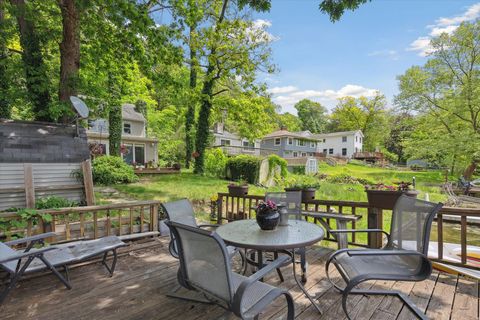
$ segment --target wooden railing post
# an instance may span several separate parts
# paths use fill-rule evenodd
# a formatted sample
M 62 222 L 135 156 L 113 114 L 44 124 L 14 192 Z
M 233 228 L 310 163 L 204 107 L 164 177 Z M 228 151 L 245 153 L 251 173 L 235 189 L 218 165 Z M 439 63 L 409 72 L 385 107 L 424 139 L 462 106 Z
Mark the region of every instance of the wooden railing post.
M 151 207 L 151 230 L 149 231 L 158 231 L 159 216 L 158 215 L 158 204 L 152 204 Z
M 85 160 L 81 165 L 82 170 L 83 174 L 83 178 L 85 194 L 87 206 L 91 206 L 95 205 L 94 189 L 93 185 L 93 181 L 91 164 L 90 160 Z
M 217 224 L 222 224 L 223 206 L 223 195 L 219 194 L 218 193 L 217 206 Z
M 368 210 L 368 229 L 379 229 L 383 230 L 383 213 L 382 209 L 374 208 L 369 207 Z M 383 245 L 383 238 L 382 233 L 370 233 L 368 236 L 368 246 L 371 248 L 381 248 Z
M 26 204 L 26 208 L 35 208 L 35 196 L 34 181 L 32 164 L 25 163 L 24 166 L 24 184 L 25 190 Z

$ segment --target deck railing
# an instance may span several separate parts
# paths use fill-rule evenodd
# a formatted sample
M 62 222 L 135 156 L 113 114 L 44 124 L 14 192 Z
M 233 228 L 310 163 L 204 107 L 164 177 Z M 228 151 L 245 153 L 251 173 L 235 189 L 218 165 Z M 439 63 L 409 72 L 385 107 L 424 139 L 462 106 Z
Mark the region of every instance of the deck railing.
M 16 212 L 0 213 L 0 220 L 3 225 L 3 229 L 0 233 L 0 239 L 9 240 L 14 236 L 29 236 L 33 234 L 48 232 L 55 232 L 58 236 L 52 242 L 57 242 L 78 239 L 94 239 L 110 235 L 127 235 L 144 232 L 155 231 L 158 229 L 158 212 L 160 202 L 156 201 L 139 201 L 136 202 L 91 206 L 64 208 L 58 209 L 36 210 L 32 218 L 27 221 L 25 227 L 20 215 Z M 47 221 L 41 217 L 46 215 L 51 216 L 51 221 Z
M 468 228 L 475 224 L 480 232 L 480 209 L 473 209 L 444 207 L 438 215 L 432 228 L 431 242 L 437 246 L 436 251 L 430 250 L 430 258 L 435 261 L 480 270 L 480 251 L 469 258 L 467 243 L 469 243 Z M 337 214 L 357 215 L 367 220 L 367 227 L 373 229 L 384 229 L 383 220 L 383 215 L 391 212 L 369 207 L 368 202 L 341 201 L 331 200 L 312 200 L 302 204 L 306 211 L 317 211 L 330 212 L 333 208 Z M 227 193 L 218 193 L 217 207 L 217 222 L 220 224 L 226 221 L 241 219 L 252 218 L 254 212 L 252 208 L 265 198 L 261 195 L 247 195 L 243 197 L 235 197 Z M 363 240 L 354 234 L 349 240 L 349 244 L 363 247 L 380 248 L 385 241 L 380 234 L 373 234 Z M 447 239 L 446 224 L 448 224 L 451 230 L 459 226 L 460 230 L 458 235 L 459 239 Z M 451 252 L 445 253 L 446 245 L 449 240 L 460 249 L 453 257 Z M 347 226 L 352 229 L 356 229 L 358 223 L 351 221 Z M 325 239 L 329 241 L 336 241 L 332 235 L 327 233 Z M 334 221 L 327 221 L 335 230 Z M 478 242 L 480 241 L 478 232 L 475 236 Z M 479 220 L 472 222 L 472 217 Z M 310 218 L 312 222 L 319 222 Z M 447 235 L 451 238 L 451 233 Z

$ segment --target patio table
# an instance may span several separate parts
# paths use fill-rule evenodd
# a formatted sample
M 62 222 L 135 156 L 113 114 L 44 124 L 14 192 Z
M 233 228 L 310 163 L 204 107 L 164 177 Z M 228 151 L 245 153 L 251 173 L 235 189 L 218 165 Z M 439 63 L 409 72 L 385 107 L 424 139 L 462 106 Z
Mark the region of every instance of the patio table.
M 217 228 L 216 233 L 228 244 L 236 247 L 248 249 L 255 249 L 258 253 L 258 266 L 262 266 L 263 251 L 286 251 L 292 256 L 293 275 L 296 282 L 302 291 L 319 313 L 322 313 L 318 306 L 297 277 L 295 263 L 295 249 L 312 245 L 320 241 L 324 238 L 324 231 L 320 226 L 301 220 L 289 220 L 288 226 L 278 226 L 276 230 L 269 231 L 261 230 L 256 221 L 252 219 L 247 220 L 239 220 L 228 223 Z

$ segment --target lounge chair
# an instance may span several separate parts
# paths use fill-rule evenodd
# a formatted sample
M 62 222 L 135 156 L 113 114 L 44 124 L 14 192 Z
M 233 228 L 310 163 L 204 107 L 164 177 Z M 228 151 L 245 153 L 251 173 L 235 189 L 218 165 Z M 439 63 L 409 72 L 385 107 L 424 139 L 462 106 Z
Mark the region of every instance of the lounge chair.
M 0 243 L 0 267 L 8 273 L 9 281 L 4 289 L 0 294 L 0 304 L 2 303 L 10 291 L 24 274 L 45 270 L 49 270 L 64 284 L 67 289 L 71 289 L 71 284 L 69 279 L 68 266 L 70 264 L 77 263 L 96 256 L 103 255 L 102 263 L 112 277 L 115 268 L 117 259 L 116 249 L 127 245 L 115 236 L 110 236 L 93 240 L 77 241 L 45 247 L 37 249 L 33 246 L 39 245 L 43 245 L 46 238 L 54 237 L 55 233 L 50 232 L 3 243 Z M 112 250 L 113 258 L 112 264 L 109 267 L 106 262 L 107 254 Z M 15 250 L 12 246 L 22 245 L 26 244 L 25 250 Z M 65 277 L 56 269 L 62 266 L 65 272 Z
M 287 290 L 278 288 L 259 281 L 274 269 L 279 267 L 289 260 L 288 256 L 283 256 L 269 264 L 252 275 L 248 277 L 232 272 L 230 262 L 230 258 L 224 241 L 214 232 L 178 223 L 167 221 L 167 225 L 176 238 L 180 264 L 178 275 L 178 280 L 183 287 L 203 293 L 207 300 L 202 302 L 218 304 L 242 319 L 257 319 L 259 313 L 263 310 L 278 297 L 285 296 L 288 307 L 287 319 L 292 320 L 294 316 L 294 307 L 293 298 Z
M 379 229 L 353 230 L 337 230 L 331 231 L 336 233 L 359 232 L 376 233 L 381 232 L 387 235 L 388 241 L 383 249 L 342 249 L 335 252 L 328 259 L 326 265 L 326 275 L 335 288 L 342 292 L 342 308 L 350 320 L 347 308 L 347 299 L 349 294 L 395 295 L 404 301 L 409 309 L 420 319 L 427 319 L 423 312 L 417 308 L 407 296 L 399 291 L 381 290 L 363 290 L 354 288 L 362 282 L 372 280 L 409 281 L 424 281 L 431 275 L 432 265 L 427 256 L 432 221 L 443 205 L 424 201 L 402 195 L 396 202 L 392 215 L 391 229 L 389 234 Z M 334 265 L 346 283 L 345 289 L 332 282 L 329 276 L 329 269 L 330 263 Z

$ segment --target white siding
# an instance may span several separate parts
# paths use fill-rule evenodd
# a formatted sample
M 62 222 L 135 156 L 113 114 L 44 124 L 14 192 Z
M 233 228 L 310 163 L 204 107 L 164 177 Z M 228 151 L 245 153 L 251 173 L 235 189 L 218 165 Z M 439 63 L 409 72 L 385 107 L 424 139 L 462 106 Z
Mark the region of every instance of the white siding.
M 66 186 L 78 186 L 82 183 L 73 178 L 72 171 L 81 169 L 80 164 L 70 163 L 32 163 L 34 185 L 35 188 L 48 187 L 52 190 L 37 190 L 35 193 L 36 199 L 49 196 L 57 196 L 80 202 L 84 200 L 84 194 L 83 189 L 66 189 L 61 187 Z M 18 190 L 18 188 L 24 188 L 24 167 L 23 163 L 0 163 L 0 210 L 4 210 L 11 207 L 25 207 L 25 194 L 23 190 Z M 57 185 L 58 189 L 55 188 Z

